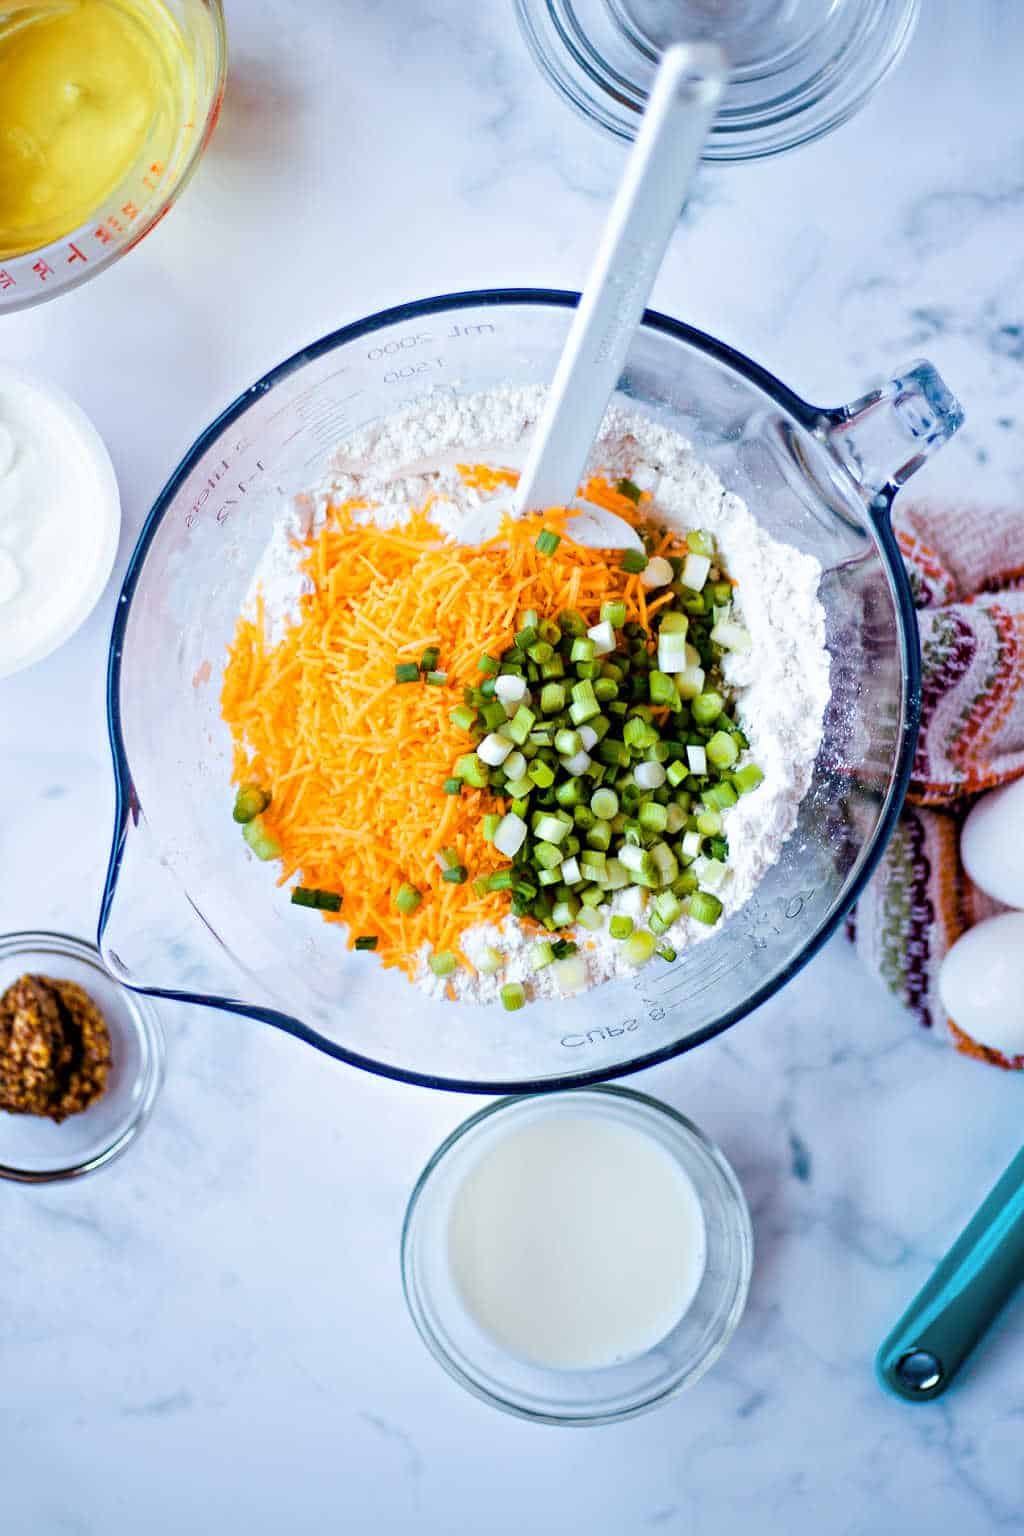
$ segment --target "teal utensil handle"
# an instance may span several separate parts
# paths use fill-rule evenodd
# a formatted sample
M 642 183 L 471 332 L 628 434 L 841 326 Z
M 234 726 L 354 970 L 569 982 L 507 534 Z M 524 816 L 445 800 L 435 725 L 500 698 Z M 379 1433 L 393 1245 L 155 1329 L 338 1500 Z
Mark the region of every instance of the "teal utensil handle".
M 929 1400 L 941 1394 L 1024 1275 L 1024 1149 L 1021 1150 L 887 1337 L 875 1359 L 879 1380 L 888 1390 L 909 1401 Z

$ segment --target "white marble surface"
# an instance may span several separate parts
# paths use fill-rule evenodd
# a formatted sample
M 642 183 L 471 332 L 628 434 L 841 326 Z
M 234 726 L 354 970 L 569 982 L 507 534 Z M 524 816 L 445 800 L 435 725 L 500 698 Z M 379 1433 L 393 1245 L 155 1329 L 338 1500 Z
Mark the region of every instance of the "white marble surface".
M 782 995 L 723 1038 L 637 1080 L 699 1120 L 732 1157 L 752 1204 L 759 1253 L 749 1311 L 726 1357 L 696 1391 L 629 1425 L 570 1434 L 512 1421 L 460 1392 L 425 1354 L 402 1307 L 396 1254 L 404 1200 L 427 1155 L 471 1105 L 356 1074 L 269 1030 L 218 1014 L 165 1008 L 170 1075 L 150 1128 L 132 1154 L 91 1181 L 40 1190 L 0 1185 L 0 1530 L 7 1536 L 169 1536 L 173 1533 L 468 1532 L 761 1532 L 771 1536 L 884 1536 L 1024 1530 L 1024 1304 L 1014 1304 L 944 1401 L 915 1409 L 886 1399 L 871 1375 L 875 1346 L 1020 1142 L 1022 1083 L 965 1061 L 916 1030 L 836 940 Z M 2 324 L 0 354 L 51 376 L 78 397 L 105 434 L 121 479 L 126 514 L 119 573 L 151 500 L 189 440 L 238 389 L 307 339 L 376 308 L 428 293 L 493 284 L 578 285 L 621 153 L 563 108 L 531 68 L 506 1 L 231 0 L 232 75 L 223 122 L 195 185 L 169 219 L 122 265 L 72 296 Z M 969 426 L 927 474 L 929 485 L 995 499 L 1019 493 L 1024 453 L 1024 128 L 1018 90 L 1024 19 L 1014 0 L 927 0 L 923 25 L 904 64 L 855 123 L 794 156 L 708 173 L 658 283 L 657 304 L 747 349 L 808 395 L 837 402 L 924 350 L 967 403 Z M 87 626 L 59 655 L 0 686 L 0 929 L 34 925 L 93 931 L 113 799 L 103 723 L 103 669 L 114 587 Z

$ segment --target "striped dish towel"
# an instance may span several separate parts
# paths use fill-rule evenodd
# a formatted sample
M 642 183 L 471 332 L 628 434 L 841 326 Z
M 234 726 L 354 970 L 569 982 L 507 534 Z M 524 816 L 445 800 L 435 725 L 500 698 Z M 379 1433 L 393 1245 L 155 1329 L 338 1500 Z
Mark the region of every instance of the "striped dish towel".
M 963 871 L 958 852 L 961 823 L 979 793 L 1024 774 L 1024 510 L 912 506 L 896 514 L 895 527 L 910 579 L 920 624 L 923 674 L 921 730 L 906 805 L 882 861 L 846 925 L 858 953 L 925 1026 L 947 1028 L 959 1050 L 1005 1068 L 1024 1069 L 1024 1056 L 1008 1058 L 973 1041 L 945 1015 L 938 997 L 937 978 L 941 961 L 952 944 L 971 924 L 1004 909 L 975 887 Z

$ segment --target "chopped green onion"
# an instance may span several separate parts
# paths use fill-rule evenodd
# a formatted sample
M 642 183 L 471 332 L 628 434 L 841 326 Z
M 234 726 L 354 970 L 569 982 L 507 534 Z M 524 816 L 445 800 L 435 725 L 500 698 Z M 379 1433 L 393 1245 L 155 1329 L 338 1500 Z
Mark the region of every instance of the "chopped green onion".
M 591 796 L 590 808 L 595 816 L 604 821 L 610 821 L 618 813 L 619 805 L 618 797 L 613 790 L 606 788 L 600 788 Z
M 243 825 L 242 830 L 243 839 L 257 858 L 264 862 L 280 857 L 282 850 L 278 842 L 266 829 L 261 816 L 258 815 Z
M 431 970 L 436 976 L 443 977 L 449 975 L 457 968 L 457 957 L 450 951 L 440 951 L 432 954 L 428 962 Z
M 756 763 L 748 762 L 734 772 L 732 776 L 732 783 L 737 792 L 742 795 L 755 789 L 763 780 L 764 776 L 763 772 Z
M 291 896 L 291 904 L 337 913 L 342 907 L 342 896 L 338 893 L 300 886 L 292 889 Z
M 456 727 L 464 731 L 470 731 L 476 723 L 477 717 L 476 710 L 464 702 L 449 712 L 449 718 Z
M 455 767 L 456 775 L 466 783 L 476 788 L 487 788 L 489 782 L 486 765 L 475 752 L 460 756 L 456 761 Z
M 354 946 L 357 951 L 372 951 L 377 949 L 378 943 L 378 936 L 371 936 L 364 935 L 355 937 Z
M 423 652 L 419 664 L 419 669 L 425 673 L 430 673 L 436 668 L 440 657 L 440 649 L 436 646 L 427 646 Z
M 496 659 L 487 653 L 483 653 L 479 659 L 477 665 L 478 670 L 486 674 L 497 674 L 500 669 L 500 664 Z
M 663 944 L 657 948 L 655 952 L 657 956 L 670 963 L 677 959 L 677 952 L 675 948 L 669 944 Z
M 622 628 L 626 621 L 627 613 L 626 604 L 620 600 L 612 600 L 602 603 L 600 611 L 600 621 L 609 623 L 616 629 Z
M 686 543 L 690 551 L 696 554 L 710 557 L 715 554 L 713 537 L 710 533 L 703 530 L 689 530 L 686 535 Z
M 565 708 L 566 694 L 564 685 L 554 682 L 544 684 L 541 692 L 540 701 L 541 710 L 543 714 L 554 714 Z
M 702 726 L 710 725 L 717 719 L 724 709 L 725 701 L 721 694 L 713 690 L 708 690 L 692 700 L 690 706 L 695 723 Z
M 461 793 L 462 785 L 462 781 L 456 777 L 452 777 L 444 780 L 443 790 L 446 795 L 457 795 Z
M 394 671 L 396 683 L 403 684 L 418 681 L 420 676 L 420 670 L 416 663 L 401 663 L 395 665 Z
M 537 538 L 535 546 L 539 553 L 550 556 L 555 552 L 561 541 L 561 535 L 545 528 Z
M 618 940 L 624 940 L 632 934 L 634 926 L 633 919 L 627 915 L 616 914 L 611 917 L 609 925 L 609 931 L 612 938 Z
M 647 568 L 648 558 L 645 552 L 641 550 L 626 549 L 623 553 L 621 561 L 621 570 L 631 574 L 639 574 Z
M 711 894 L 698 890 L 688 897 L 686 903 L 686 908 L 689 915 L 696 920 L 708 925 L 713 925 L 718 919 L 722 911 L 722 903 L 718 898 Z
M 624 478 L 618 481 L 615 488 L 618 493 L 627 497 L 635 503 L 639 503 L 642 494 L 640 488 L 631 480 Z
M 410 915 L 416 911 L 423 899 L 422 893 L 418 889 L 405 881 L 400 887 L 395 898 L 395 905 L 403 915 Z
M 493 974 L 502 966 L 503 958 L 501 952 L 491 946 L 484 946 L 475 960 L 476 967 L 482 974 Z
M 519 1011 L 525 1004 L 526 999 L 524 989 L 520 983 L 508 983 L 501 987 L 500 993 L 502 1004 L 507 1011 Z
M 681 584 L 695 591 L 700 591 L 705 585 L 711 566 L 711 561 L 709 557 L 690 552 L 687 556 L 679 579 Z
M 594 660 L 596 655 L 596 642 L 587 635 L 573 640 L 569 658 L 573 663 L 582 662 L 588 662 Z
M 457 864 L 442 871 L 442 880 L 447 883 L 462 884 L 466 882 L 468 878 L 468 872 L 467 867 L 461 864 Z
M 655 952 L 655 940 L 652 934 L 644 930 L 636 930 L 626 940 L 624 946 L 624 952 L 627 959 L 631 964 L 638 967 L 649 962 Z
M 711 736 L 706 744 L 706 754 L 709 761 L 720 769 L 730 767 L 736 760 L 739 754 L 738 748 L 733 737 L 724 731 L 718 730 Z
M 530 954 L 531 967 L 535 970 L 540 970 L 551 964 L 555 958 L 554 948 L 550 941 L 545 940 L 540 942 L 533 947 Z
M 238 789 L 233 811 L 233 818 L 237 823 L 245 824 L 250 822 L 271 804 L 271 795 L 259 786 L 254 784 L 245 784 Z

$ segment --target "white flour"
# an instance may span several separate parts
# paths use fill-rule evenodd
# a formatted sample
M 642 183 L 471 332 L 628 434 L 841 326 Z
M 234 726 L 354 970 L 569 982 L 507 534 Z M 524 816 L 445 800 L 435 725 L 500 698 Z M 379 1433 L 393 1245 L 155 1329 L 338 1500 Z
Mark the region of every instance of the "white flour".
M 651 517 L 668 526 L 711 530 L 729 574 L 738 584 L 737 609 L 751 636 L 751 651 L 726 657 L 723 675 L 737 693 L 737 715 L 765 781 L 724 815 L 730 872 L 718 893 L 727 916 L 747 901 L 795 825 L 798 806 L 810 783 L 829 692 L 829 657 L 824 644 L 824 612 L 816 594 L 821 570 L 815 559 L 769 537 L 739 498 L 725 491 L 713 470 L 699 461 L 683 438 L 632 410 L 613 404 L 592 452 L 589 469 L 615 479 L 625 475 L 652 494 Z M 363 430 L 338 448 L 328 480 L 284 512 L 255 573 L 248 604 L 262 591 L 269 638 L 278 639 L 297 612 L 304 583 L 294 542 L 322 524 L 330 501 L 361 498 L 372 504 L 365 517 L 385 526 L 401 522 L 430 495 L 436 497 L 431 516 L 448 533 L 485 497 L 465 486 L 454 464 L 468 461 L 520 468 L 530 430 L 544 399 L 543 387 L 491 391 L 462 399 L 439 394 L 406 411 Z M 449 983 L 464 1001 L 492 1002 L 507 981 L 523 981 L 536 996 L 558 993 L 551 970 L 533 972 L 528 957 L 535 942 L 511 916 L 498 927 L 480 925 L 464 934 L 463 945 L 471 961 L 489 944 L 503 952 L 505 962 L 496 977 L 458 972 L 450 978 L 435 978 L 423 960 L 417 984 L 440 999 Z M 591 984 L 633 971 L 606 927 L 602 932 L 575 931 Z M 684 917 L 664 936 L 677 950 L 708 937 L 716 930 Z M 644 893 L 638 889 L 616 895 L 609 906 L 642 921 Z

